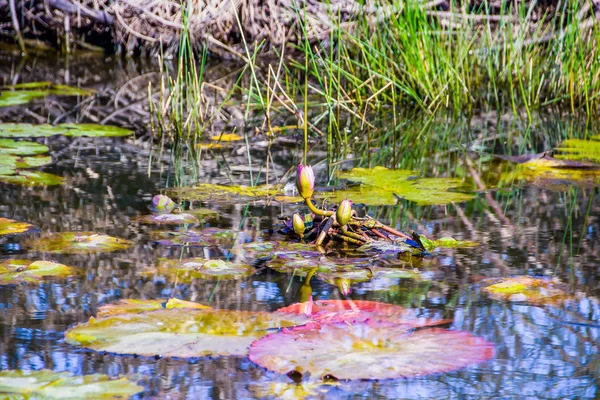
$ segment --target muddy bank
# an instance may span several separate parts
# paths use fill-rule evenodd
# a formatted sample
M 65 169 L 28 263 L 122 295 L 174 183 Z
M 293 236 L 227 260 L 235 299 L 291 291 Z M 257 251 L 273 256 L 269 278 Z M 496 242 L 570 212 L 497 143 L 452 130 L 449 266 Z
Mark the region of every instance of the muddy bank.
M 337 37 L 331 34 L 339 29 L 350 32 L 361 25 L 377 26 L 403 13 L 406 7 L 402 2 L 373 1 L 362 4 L 353 0 L 311 1 L 302 2 L 295 0 L 204 0 L 185 2 L 162 0 L 157 1 L 141 0 L 56 0 L 38 1 L 0 0 L 0 22 L 4 39 L 9 42 L 17 41 L 25 51 L 29 48 L 47 49 L 52 48 L 68 53 L 78 49 L 130 55 L 155 54 L 159 49 L 166 54 L 175 54 L 181 40 L 188 36 L 195 49 L 207 48 L 214 57 L 246 59 L 255 52 L 274 55 L 308 44 L 312 46 L 327 46 Z M 445 0 L 432 1 L 415 1 L 410 3 L 410 7 L 419 7 L 443 26 L 459 29 L 463 27 L 461 22 L 475 19 L 487 24 L 519 23 L 517 16 L 519 7 L 528 11 L 527 22 L 536 22 L 540 17 L 551 18 L 556 1 L 536 2 L 527 1 L 483 2 L 476 0 L 459 4 Z

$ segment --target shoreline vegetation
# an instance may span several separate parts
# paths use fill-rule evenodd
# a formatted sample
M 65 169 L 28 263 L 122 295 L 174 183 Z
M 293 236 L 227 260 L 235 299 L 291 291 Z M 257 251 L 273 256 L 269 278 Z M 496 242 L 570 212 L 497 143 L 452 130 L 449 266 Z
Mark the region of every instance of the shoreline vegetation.
M 89 1 L 65 0 L 36 1 L 0 0 L 0 15 L 5 15 L 2 32 L 6 40 L 20 43 L 23 53 L 36 51 L 28 46 L 42 43 L 64 54 L 97 49 L 118 58 L 145 56 L 158 60 L 159 72 L 136 94 L 146 98 L 147 126 L 165 144 L 184 143 L 186 148 L 197 148 L 204 137 L 234 130 L 244 136 L 247 145 L 249 135 L 263 133 L 269 143 L 283 131 L 294 130 L 304 136 L 304 163 L 312 139 L 327 141 L 327 161 L 342 160 L 350 152 L 361 152 L 370 164 L 372 148 L 388 148 L 388 166 L 402 166 L 400 154 L 417 142 L 443 141 L 443 148 L 464 148 L 466 138 L 439 138 L 423 134 L 434 122 L 449 118 L 468 120 L 491 111 L 503 116 L 508 110 L 516 119 L 534 124 L 539 112 L 579 119 L 592 126 L 600 105 L 599 5 L 594 1 L 454 0 L 357 2 L 351 0 L 309 1 L 288 0 L 162 1 L 120 0 Z M 419 130 L 406 135 L 405 128 L 417 119 L 423 121 Z M 199 164 L 202 155 L 194 154 L 189 161 Z M 426 142 L 411 151 L 420 153 Z M 227 72 L 218 66 L 227 62 Z

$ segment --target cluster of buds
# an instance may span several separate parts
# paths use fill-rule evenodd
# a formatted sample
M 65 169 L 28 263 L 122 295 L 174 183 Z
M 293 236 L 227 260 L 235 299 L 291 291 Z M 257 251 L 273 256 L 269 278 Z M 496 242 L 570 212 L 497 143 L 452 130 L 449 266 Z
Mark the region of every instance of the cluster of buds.
M 299 164 L 297 171 L 296 182 L 299 195 L 304 199 L 307 206 L 314 214 L 324 217 L 329 217 L 344 229 L 353 218 L 352 202 L 346 199 L 341 202 L 338 207 L 336 212 L 319 209 L 312 202 L 312 197 L 314 193 L 315 185 L 315 177 L 314 172 L 311 166 Z M 298 214 L 294 214 L 292 220 L 292 225 L 295 233 L 302 238 L 304 238 L 305 226 L 303 219 Z

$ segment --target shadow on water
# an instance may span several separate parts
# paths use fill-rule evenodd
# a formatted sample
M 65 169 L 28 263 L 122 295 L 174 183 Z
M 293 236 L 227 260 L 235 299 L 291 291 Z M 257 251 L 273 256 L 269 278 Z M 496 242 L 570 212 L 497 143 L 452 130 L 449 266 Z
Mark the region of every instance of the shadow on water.
M 354 157 L 348 162 L 331 164 L 330 172 L 351 166 L 386 165 L 417 170 L 427 176 L 451 176 L 463 179 L 467 188 L 478 191 L 474 201 L 444 206 L 418 206 L 400 198 L 396 205 L 357 208 L 398 227 L 438 237 L 451 236 L 480 243 L 475 249 L 444 249 L 425 267 L 434 277 L 429 281 L 379 278 L 353 285 L 349 298 L 383 301 L 413 308 L 420 316 L 453 318 L 452 328 L 469 331 L 496 344 L 496 357 L 487 363 L 451 373 L 400 380 L 345 382 L 320 388 L 312 398 L 460 398 L 467 396 L 562 398 L 593 398 L 598 396 L 600 315 L 598 289 L 600 250 L 599 199 L 596 186 L 520 181 L 497 187 L 508 166 L 488 155 L 534 153 L 552 149 L 564 138 L 589 136 L 593 131 L 567 117 L 539 114 L 530 125 L 511 115 L 487 112 L 466 121 L 408 119 L 373 139 L 364 133 L 350 135 L 349 150 Z M 0 109 L 1 121 L 101 121 L 137 128 L 138 139 L 39 139 L 49 145 L 55 162 L 43 170 L 65 177 L 65 185 L 42 188 L 26 188 L 0 183 L 0 216 L 34 223 L 42 232 L 97 231 L 134 240 L 137 244 L 129 251 L 94 255 L 53 255 L 49 258 L 84 270 L 84 276 L 65 281 L 30 285 L 0 286 L 0 369 L 49 369 L 80 374 L 100 373 L 128 376 L 144 386 L 143 396 L 230 399 L 279 397 L 284 394 L 268 390 L 274 382 L 289 382 L 288 378 L 268 372 L 242 357 L 195 358 L 190 360 L 124 356 L 83 350 L 65 343 L 63 333 L 69 326 L 93 316 L 99 306 L 123 298 L 150 299 L 174 296 L 220 308 L 240 310 L 274 310 L 300 300 L 301 279 L 263 270 L 247 278 L 221 282 L 197 280 L 190 284 L 176 284 L 139 274 L 141 269 L 153 266 L 159 257 L 182 257 L 180 250 L 150 245 L 153 228 L 131 219 L 146 212 L 151 196 L 164 187 L 169 171 L 169 157 L 147 169 L 152 145 L 145 135 L 144 97 L 147 79 L 158 70 L 157 66 L 84 59 L 71 61 L 68 69 L 56 61 L 41 60 L 0 69 L 2 83 L 49 80 L 95 88 L 98 92 L 86 107 L 74 99 L 47 98 L 22 107 Z M 269 149 L 262 137 L 252 137 L 250 150 L 242 144 L 202 153 L 200 168 L 191 165 L 201 182 L 228 184 L 249 182 L 248 153 L 257 172 L 264 168 L 267 151 L 272 152 L 271 171 L 281 178 L 302 158 L 301 132 L 295 131 L 274 140 Z M 560 307 L 493 301 L 479 290 L 481 279 L 511 275 L 556 276 L 565 284 L 573 298 Z M 280 227 L 279 216 L 305 211 L 301 204 L 207 204 L 220 215 L 206 224 L 228 229 L 257 228 L 267 235 Z M 3 239 L 1 257 L 35 258 L 40 255 L 27 250 L 26 236 Z M 309 155 L 321 184 L 326 185 L 327 147 L 316 145 Z M 314 299 L 344 299 L 335 286 L 313 279 Z M 200 256 L 209 250 L 189 248 L 182 256 Z

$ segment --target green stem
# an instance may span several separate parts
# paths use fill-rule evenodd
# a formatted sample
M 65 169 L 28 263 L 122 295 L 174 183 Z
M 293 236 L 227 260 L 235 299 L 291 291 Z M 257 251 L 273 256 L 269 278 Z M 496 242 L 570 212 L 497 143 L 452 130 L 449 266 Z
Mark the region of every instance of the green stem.
M 362 242 L 367 242 L 367 241 L 362 235 L 352 232 L 348 231 L 348 230 L 347 226 L 342 226 L 341 229 L 343 235 L 353 238 Z
M 331 216 L 335 213 L 332 211 L 327 211 L 318 209 L 312 202 L 310 197 L 305 199 L 305 201 L 308 207 L 314 214 L 322 216 Z

